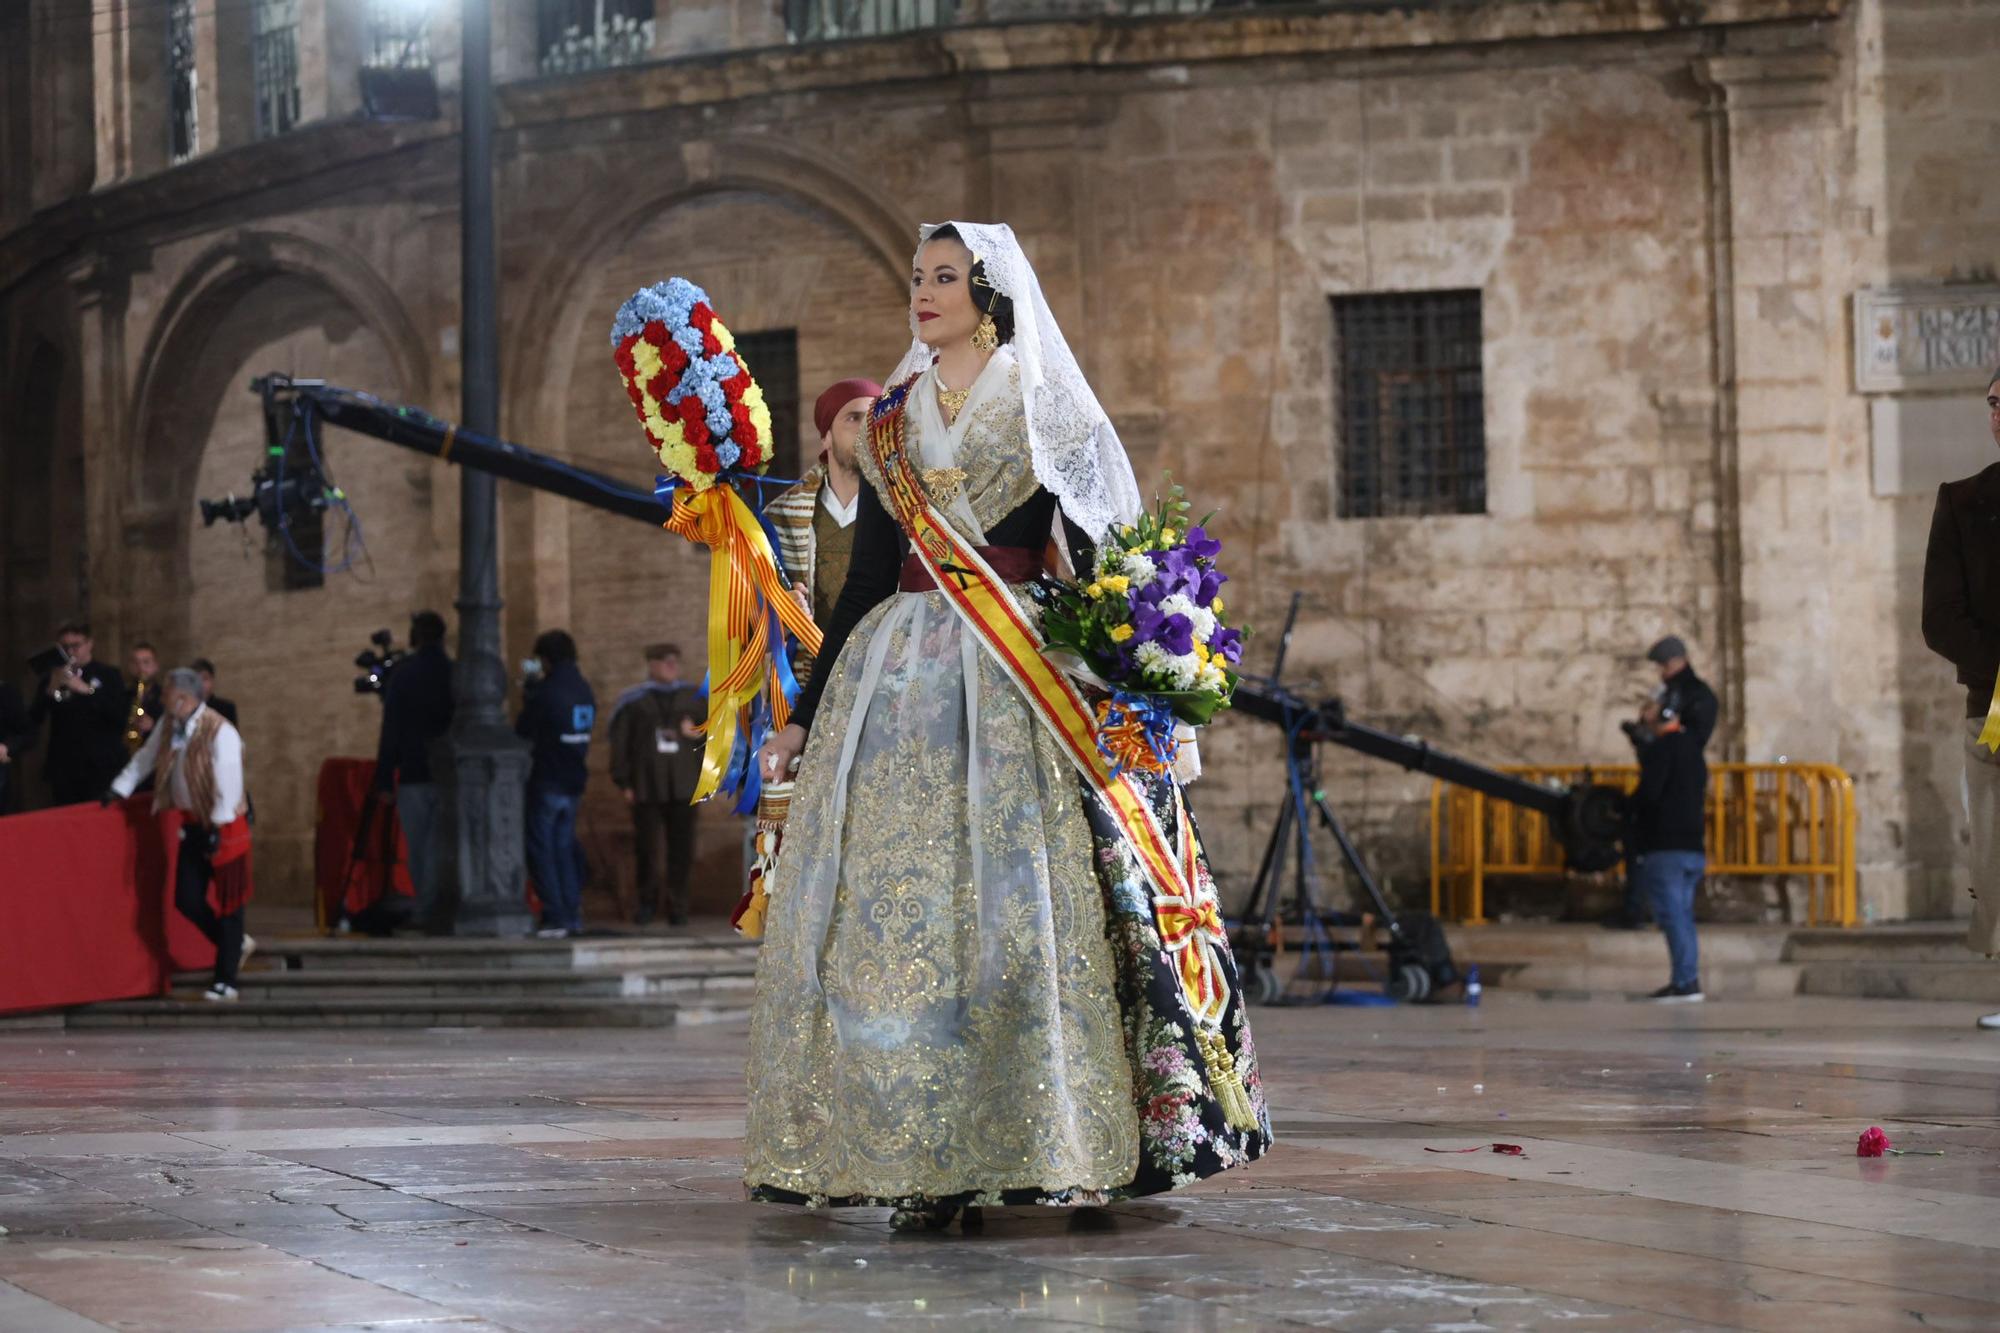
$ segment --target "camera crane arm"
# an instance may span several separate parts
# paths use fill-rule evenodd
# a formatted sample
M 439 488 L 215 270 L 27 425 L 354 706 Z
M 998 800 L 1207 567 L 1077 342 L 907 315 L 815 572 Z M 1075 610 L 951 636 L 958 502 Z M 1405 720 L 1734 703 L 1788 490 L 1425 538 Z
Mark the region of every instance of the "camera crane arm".
M 637 490 L 607 475 L 574 465 L 513 443 L 467 431 L 416 408 L 389 404 L 368 394 L 312 380 L 273 374 L 253 380 L 252 387 L 264 400 L 270 447 L 283 449 L 286 420 L 295 418 L 309 432 L 315 419 L 450 463 L 475 469 L 658 527 L 666 520 L 666 508 L 653 492 Z M 248 517 L 248 511 L 228 517 Z

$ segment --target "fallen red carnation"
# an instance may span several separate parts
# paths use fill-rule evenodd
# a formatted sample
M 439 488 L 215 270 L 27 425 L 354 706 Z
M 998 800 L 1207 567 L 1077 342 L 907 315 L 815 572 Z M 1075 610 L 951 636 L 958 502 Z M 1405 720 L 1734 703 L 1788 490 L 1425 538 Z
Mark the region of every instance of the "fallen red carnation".
M 1514 1156 L 1525 1156 L 1524 1149 L 1519 1145 L 1497 1142 L 1492 1144 L 1456 1149 L 1449 1149 L 1426 1147 L 1423 1151 L 1441 1154 L 1469 1154 L 1489 1151 L 1496 1154 Z
M 1855 1154 L 1860 1157 L 1880 1157 L 1892 1149 L 1892 1145 L 1885 1132 L 1878 1126 L 1871 1126 L 1859 1136 Z

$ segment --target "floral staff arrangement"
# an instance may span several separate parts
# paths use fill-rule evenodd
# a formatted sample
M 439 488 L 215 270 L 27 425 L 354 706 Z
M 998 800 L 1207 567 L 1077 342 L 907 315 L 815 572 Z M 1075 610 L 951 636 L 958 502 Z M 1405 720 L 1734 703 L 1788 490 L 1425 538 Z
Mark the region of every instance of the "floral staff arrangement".
M 777 566 L 769 534 L 734 485 L 767 472 L 772 452 L 772 421 L 766 400 L 703 289 L 678 276 L 635 293 L 618 311 L 611 332 L 612 354 L 640 423 L 666 475 L 655 490 L 671 506 L 666 529 L 712 549 L 708 633 L 709 708 L 702 774 L 693 799 L 699 802 L 719 790 L 738 795 L 738 811 L 748 813 L 757 803 L 759 783 L 751 758 L 766 729 L 785 725 L 796 690 L 785 640 L 788 631 L 808 654 L 819 649 L 820 633 L 789 592 Z
M 1055 659 L 1107 693 L 1098 704 L 1099 746 L 1116 768 L 1151 773 L 1167 771 L 1176 758 L 1183 726 L 1203 725 L 1231 701 L 1242 651 L 1242 633 L 1226 625 L 1220 588 L 1227 578 L 1215 565 L 1222 544 L 1205 533 L 1206 519 L 1191 524 L 1183 489 L 1171 485 L 1156 511 L 1110 533 L 1099 546 L 1094 567 L 1086 576 L 1045 589 L 1042 630 Z

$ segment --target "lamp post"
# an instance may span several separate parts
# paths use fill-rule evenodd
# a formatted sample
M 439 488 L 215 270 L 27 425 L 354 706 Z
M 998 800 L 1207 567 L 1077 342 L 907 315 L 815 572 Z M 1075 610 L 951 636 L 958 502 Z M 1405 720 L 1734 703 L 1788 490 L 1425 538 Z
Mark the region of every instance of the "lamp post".
M 531 928 L 524 895 L 523 832 L 524 792 L 530 764 L 527 745 L 512 734 L 505 717 L 507 673 L 501 651 L 496 479 L 486 471 L 460 469 L 460 582 L 457 603 L 460 630 L 453 725 L 441 744 L 446 762 L 437 766 L 446 785 L 446 859 L 455 901 L 454 934 L 470 936 L 519 936 Z M 461 181 L 461 426 L 491 438 L 498 435 L 499 358 L 494 203 L 490 0 L 462 0 Z

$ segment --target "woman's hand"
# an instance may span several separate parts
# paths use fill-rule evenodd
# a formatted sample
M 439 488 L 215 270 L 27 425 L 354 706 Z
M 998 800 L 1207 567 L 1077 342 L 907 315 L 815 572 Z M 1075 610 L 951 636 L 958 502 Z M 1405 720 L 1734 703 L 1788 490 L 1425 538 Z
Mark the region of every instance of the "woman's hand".
M 793 722 L 770 737 L 760 751 L 758 759 L 760 776 L 765 783 L 789 782 L 796 771 L 807 737 L 805 729 Z

